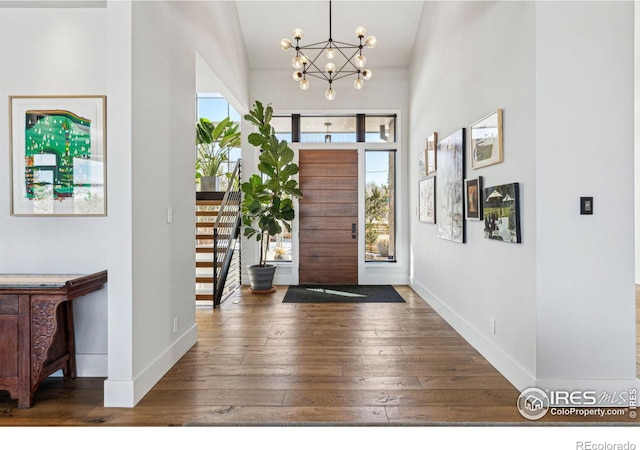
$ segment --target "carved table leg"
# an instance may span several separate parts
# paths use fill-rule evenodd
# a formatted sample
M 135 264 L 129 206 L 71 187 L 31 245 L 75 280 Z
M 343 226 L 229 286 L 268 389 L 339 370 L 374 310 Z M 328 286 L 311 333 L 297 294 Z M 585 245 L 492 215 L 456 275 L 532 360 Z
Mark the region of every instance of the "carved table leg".
M 76 378 L 76 372 L 75 343 L 74 328 L 72 301 L 66 301 L 62 306 L 65 310 L 66 319 L 67 325 L 66 330 L 67 334 L 66 339 L 68 350 L 69 358 L 65 368 L 63 370 L 64 380 L 69 381 Z

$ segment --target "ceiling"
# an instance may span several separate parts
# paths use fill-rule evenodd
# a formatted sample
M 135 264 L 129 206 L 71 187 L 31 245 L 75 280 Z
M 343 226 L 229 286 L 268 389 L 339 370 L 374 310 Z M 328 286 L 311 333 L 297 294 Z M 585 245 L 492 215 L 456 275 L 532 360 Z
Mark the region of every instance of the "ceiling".
M 300 44 L 305 45 L 328 40 L 329 34 L 329 1 L 306 0 L 302 1 L 249 1 L 239 0 L 236 4 L 251 69 L 278 69 L 291 68 L 292 51 L 284 53 L 280 48 L 280 39 L 287 38 L 293 40 L 291 33 L 294 28 L 300 28 L 305 32 Z M 368 35 L 375 35 L 378 40 L 377 46 L 364 52 L 368 59 L 368 66 L 372 69 L 384 67 L 408 67 L 423 7 L 423 1 L 332 1 L 332 36 L 334 40 L 354 44 L 358 42 L 353 30 L 359 26 L 365 26 Z

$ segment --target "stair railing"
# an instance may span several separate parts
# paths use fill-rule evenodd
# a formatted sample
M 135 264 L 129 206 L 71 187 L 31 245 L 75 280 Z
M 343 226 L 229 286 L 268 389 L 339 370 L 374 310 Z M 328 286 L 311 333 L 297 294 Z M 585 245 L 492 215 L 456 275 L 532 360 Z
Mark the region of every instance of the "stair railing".
M 238 240 L 241 222 L 241 196 L 240 183 L 241 163 L 239 159 L 230 178 L 227 189 L 222 200 L 216 220 L 213 227 L 213 307 L 219 306 L 222 301 L 228 274 L 232 263 Z M 240 286 L 240 270 L 238 270 L 238 278 L 237 285 Z

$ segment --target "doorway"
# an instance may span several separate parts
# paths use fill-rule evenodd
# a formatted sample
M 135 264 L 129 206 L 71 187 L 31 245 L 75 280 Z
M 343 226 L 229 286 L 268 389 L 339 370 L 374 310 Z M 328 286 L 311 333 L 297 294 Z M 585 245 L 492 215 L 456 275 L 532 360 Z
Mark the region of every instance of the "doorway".
M 358 284 L 358 150 L 299 150 L 299 174 L 300 188 L 304 195 L 299 204 L 299 284 Z

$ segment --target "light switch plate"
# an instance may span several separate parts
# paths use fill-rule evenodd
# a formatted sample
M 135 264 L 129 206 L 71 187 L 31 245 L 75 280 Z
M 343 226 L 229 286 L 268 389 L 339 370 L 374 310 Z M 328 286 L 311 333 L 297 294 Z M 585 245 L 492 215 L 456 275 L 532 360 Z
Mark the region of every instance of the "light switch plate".
M 592 215 L 593 213 L 593 197 L 580 197 L 580 214 L 583 215 Z

